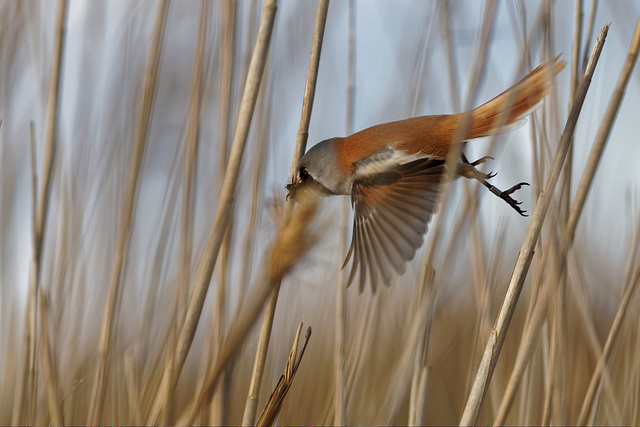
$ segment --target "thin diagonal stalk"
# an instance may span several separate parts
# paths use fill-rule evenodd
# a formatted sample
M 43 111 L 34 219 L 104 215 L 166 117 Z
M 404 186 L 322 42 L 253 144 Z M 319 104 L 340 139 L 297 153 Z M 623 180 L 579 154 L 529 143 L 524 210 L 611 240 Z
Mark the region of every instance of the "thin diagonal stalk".
M 601 386 L 601 380 L 604 372 L 607 367 L 619 334 L 626 316 L 630 304 L 640 282 L 640 262 L 637 266 L 632 278 L 627 283 L 621 300 L 613 322 L 606 340 L 603 350 L 591 379 L 578 419 L 578 425 L 585 425 L 587 422 L 587 417 L 595 410 L 594 403 L 599 395 L 598 392 Z
M 232 123 L 231 116 L 233 78 L 235 62 L 235 44 L 236 12 L 237 5 L 235 1 L 224 1 L 223 5 L 222 42 L 223 56 L 220 85 L 221 93 L 219 99 L 221 132 L 219 160 L 219 182 L 223 182 L 228 158 L 229 136 Z M 218 348 L 222 345 L 226 329 L 228 276 L 231 260 L 231 248 L 234 225 L 233 214 L 227 226 L 226 233 L 220 249 L 215 296 L 212 300 L 212 312 L 209 342 L 204 357 L 214 348 Z M 227 369 L 224 374 L 225 379 L 219 382 L 220 393 L 216 393 L 216 398 L 211 406 L 209 424 L 218 425 L 226 425 L 226 415 L 228 404 L 224 404 L 228 397 L 228 387 L 231 371 Z
M 572 246 L 575 236 L 575 231 L 600 160 L 605 147 L 627 86 L 629 78 L 637 60 L 640 46 L 640 18 L 637 23 L 628 57 L 620 76 L 595 139 L 575 196 L 571 209 L 566 229 L 567 237 L 567 249 Z M 530 357 L 533 344 L 533 336 L 521 345 L 500 409 L 494 421 L 496 425 L 504 424 L 526 366 Z M 541 325 L 544 318 L 542 314 L 546 311 L 547 300 L 543 300 L 535 310 L 539 312 L 531 322 L 532 326 L 531 333 L 537 331 Z M 545 266 L 547 257 L 543 256 L 541 265 Z M 524 333 L 522 337 L 528 337 L 530 333 Z
M 251 195 L 249 199 L 249 217 L 246 224 L 242 247 L 242 254 L 243 265 L 241 269 L 240 274 L 237 309 L 234 313 L 239 314 L 239 309 L 243 303 L 251 275 L 253 259 L 254 259 L 256 231 L 260 214 L 262 184 L 264 180 L 266 156 L 269 139 L 269 124 L 271 121 L 271 108 L 269 108 L 269 102 L 271 98 L 270 84 L 266 86 L 260 95 L 260 103 L 259 107 L 260 113 L 259 130 L 257 140 L 258 150 L 254 159 L 252 188 Z
M 492 332 L 487 343 L 474 383 L 461 420 L 460 425 L 474 425 L 484 398 L 496 364 L 521 291 L 533 256 L 533 250 L 538 238 L 550 204 L 552 195 L 558 180 L 584 100 L 608 31 L 608 24 L 602 30 L 598 38 L 584 76 L 579 88 L 560 140 L 556 154 L 543 191 L 540 196 L 532 217 L 530 226 L 517 259 L 505 298 Z
M 624 66 L 622 70 L 595 139 L 573 202 L 568 223 L 573 226 L 568 228 L 570 231 L 569 240 L 573 241 L 578 220 L 581 214 L 603 152 L 607 142 L 625 92 L 629 79 L 637 61 L 640 49 L 640 16 L 637 21 L 630 49 Z
M 589 46 L 591 39 L 593 35 L 593 31 L 595 26 L 595 18 L 598 4 L 598 0 L 592 0 L 590 9 L 589 14 L 589 19 L 586 34 L 584 47 L 582 59 L 582 68 L 586 67 L 588 57 L 589 53 Z
M 171 363 L 166 366 L 161 385 L 148 420 L 148 425 L 157 423 L 159 415 L 166 405 L 166 399 L 174 390 L 190 349 L 200 318 L 213 271 L 226 230 L 231 217 L 235 191 L 247 139 L 267 58 L 276 12 L 276 0 L 271 0 L 264 3 L 261 20 L 241 103 L 229 160 L 215 218 L 206 249 L 200 264 L 189 302 L 185 319 Z
M 206 38 L 209 16 L 209 1 L 202 0 L 200 6 L 199 21 L 190 98 L 190 107 L 187 132 L 187 138 L 184 150 L 184 188 L 181 249 L 180 258 L 180 278 L 174 310 L 175 326 L 169 331 L 171 338 L 167 341 L 172 344 L 168 348 L 165 363 L 165 370 L 171 359 L 171 349 L 174 348 L 179 326 L 182 322 L 186 297 L 189 289 L 191 248 L 192 241 L 193 199 L 193 193 L 195 185 L 197 163 L 196 158 L 199 146 L 200 126 L 200 115 L 202 100 L 202 92 L 204 63 L 203 59 L 205 55 Z M 165 422 L 172 417 L 173 409 L 173 402 L 167 395 L 166 399 Z
M 319 0 L 314 27 L 309 66 L 305 88 L 301 119 L 294 151 L 290 175 L 294 177 L 297 164 L 305 151 L 308 135 L 308 131 L 315 92 L 318 71 L 323 38 L 329 4 L 329 0 Z M 279 291 L 280 286 L 278 282 L 273 288 L 272 293 L 267 301 L 257 349 L 249 391 L 243 416 L 243 425 L 254 425 L 257 409 L 259 392 L 263 374 Z M 288 221 L 292 213 L 294 200 L 288 199 L 285 205 L 284 223 Z
M 63 425 L 63 417 L 57 370 L 54 356 L 49 339 L 48 320 L 50 316 L 48 313 L 50 302 L 48 297 L 40 288 L 40 306 L 39 304 L 41 329 L 40 336 L 40 346 L 39 350 L 43 373 L 44 382 L 46 390 L 48 411 L 51 417 L 51 425 Z
M 96 425 L 101 423 L 107 385 L 106 378 L 111 350 L 113 346 L 113 332 L 119 298 L 121 293 L 122 273 L 132 221 L 138 182 L 145 148 L 151 121 L 151 114 L 155 98 L 158 73 L 164 31 L 168 7 L 168 0 L 159 3 L 145 67 L 142 94 L 136 132 L 134 137 L 131 158 L 122 209 L 120 213 L 120 223 L 117 244 L 111 274 L 106 305 L 104 313 L 92 394 L 89 413 L 90 424 Z
M 447 176 L 447 181 L 451 181 L 455 176 L 456 166 L 459 159 L 462 147 L 462 142 L 468 131 L 470 116 L 470 111 L 474 103 L 481 78 L 484 72 L 488 47 L 493 31 L 496 6 L 496 2 L 492 0 L 486 3 L 484 12 L 482 29 L 478 45 L 479 49 L 474 62 L 474 66 L 471 77 L 470 87 L 462 116 L 457 128 L 453 143 L 447 157 L 446 163 L 448 171 Z M 450 196 L 450 191 L 445 191 L 441 197 L 440 214 L 437 218 L 437 222 L 432 228 L 433 232 L 433 236 L 430 244 L 425 252 L 424 262 L 433 267 L 436 252 L 440 243 L 443 227 L 442 225 L 446 219 Z
M 577 222 L 583 208 L 603 151 L 609 136 L 629 79 L 637 60 L 640 47 L 640 17 L 635 29 L 631 47 L 624 66 L 597 135 L 585 168 L 585 173 L 580 183 L 579 189 L 576 195 L 570 216 L 570 223 Z M 592 406 L 594 398 L 594 391 L 599 385 L 603 369 L 607 365 L 615 339 L 620 327 L 638 279 L 629 281 L 605 345 L 602 356 L 599 360 L 597 368 L 593 375 L 578 419 L 578 423 L 584 424 Z M 573 241 L 575 234 L 575 227 L 569 230 L 569 240 Z
M 68 6 L 67 0 L 60 0 L 58 4 L 58 12 L 56 20 L 56 27 L 49 81 L 45 118 L 44 141 L 44 153 L 42 175 L 42 180 L 38 183 L 34 174 L 33 185 L 40 185 L 36 195 L 34 190 L 33 201 L 37 200 L 37 206 L 33 206 L 33 242 L 30 278 L 30 289 L 25 321 L 25 333 L 22 348 L 22 366 L 17 383 L 17 387 L 12 416 L 12 424 L 34 424 L 34 419 L 37 378 L 36 349 L 37 344 L 38 312 L 38 299 L 42 267 L 42 255 L 46 222 L 48 212 L 54 161 L 57 150 L 57 133 L 59 121 L 60 89 L 62 61 L 62 53 L 64 49 L 65 35 L 65 28 Z M 24 421 L 23 417 L 28 410 L 28 419 Z M 32 148 L 32 156 L 36 155 Z

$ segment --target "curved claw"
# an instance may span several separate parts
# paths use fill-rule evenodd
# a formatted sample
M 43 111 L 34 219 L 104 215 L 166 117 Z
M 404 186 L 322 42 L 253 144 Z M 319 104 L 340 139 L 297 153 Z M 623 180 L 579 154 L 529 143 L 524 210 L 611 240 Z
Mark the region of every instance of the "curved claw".
M 526 182 L 521 182 L 513 186 L 507 190 L 502 193 L 509 194 L 511 194 L 516 191 L 520 189 L 520 188 L 525 185 L 528 186 L 530 185 Z
M 515 210 L 522 216 L 528 216 L 524 210 L 519 207 L 522 203 L 521 201 L 518 201 L 512 198 L 510 195 L 523 186 L 527 186 L 530 185 L 526 182 L 522 182 L 515 185 L 507 190 L 503 192 L 498 196 L 506 202 Z
M 488 160 L 495 160 L 493 157 L 489 156 L 485 156 L 481 158 L 471 163 L 469 163 L 473 166 L 477 166 L 487 161 Z

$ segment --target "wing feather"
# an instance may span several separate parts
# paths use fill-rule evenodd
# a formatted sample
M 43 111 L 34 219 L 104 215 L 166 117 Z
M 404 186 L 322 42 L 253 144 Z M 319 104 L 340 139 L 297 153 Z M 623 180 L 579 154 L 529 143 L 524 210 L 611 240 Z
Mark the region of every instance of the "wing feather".
M 352 191 L 352 203 L 355 209 L 353 233 L 352 241 L 343 267 L 353 258 L 350 274 L 347 283 L 347 287 L 359 276 L 359 291 L 363 291 L 368 275 L 374 292 L 377 288 L 377 283 L 380 278 L 386 286 L 390 283 L 393 273 L 401 274 L 405 271 L 407 262 L 414 258 L 417 249 L 421 246 L 431 218 L 437 209 L 438 196 L 443 186 L 442 180 L 446 170 L 444 159 L 431 157 L 411 161 L 376 174 L 371 174 L 355 180 Z

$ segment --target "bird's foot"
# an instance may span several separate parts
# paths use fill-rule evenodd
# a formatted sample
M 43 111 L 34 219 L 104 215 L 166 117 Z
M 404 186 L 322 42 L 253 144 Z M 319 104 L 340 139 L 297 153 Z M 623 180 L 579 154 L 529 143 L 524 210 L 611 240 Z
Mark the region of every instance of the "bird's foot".
M 491 172 L 485 173 L 478 171 L 475 167 L 489 160 L 493 160 L 493 158 L 489 156 L 483 157 L 473 162 L 469 162 L 463 154 L 462 156 L 462 162 L 458 164 L 458 175 L 468 178 L 478 180 L 494 194 L 502 199 L 521 215 L 523 216 L 527 216 L 526 211 L 520 208 L 522 202 L 518 201 L 511 197 L 511 194 L 525 186 L 530 185 L 526 182 L 521 182 L 504 191 L 501 190 L 487 181 L 496 176 L 496 173 Z

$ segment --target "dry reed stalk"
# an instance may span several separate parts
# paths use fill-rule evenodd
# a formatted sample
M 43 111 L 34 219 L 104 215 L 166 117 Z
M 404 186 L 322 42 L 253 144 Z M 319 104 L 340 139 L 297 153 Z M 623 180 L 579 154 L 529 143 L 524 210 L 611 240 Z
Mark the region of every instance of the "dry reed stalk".
M 546 425 L 550 424 L 553 416 L 553 423 L 566 425 L 567 419 L 566 409 L 568 405 L 565 389 L 568 370 L 566 354 L 566 296 L 567 274 L 559 274 L 559 281 L 555 287 L 555 293 L 552 317 L 549 353 L 548 387 L 544 405 L 542 423 Z M 549 231 L 556 229 L 562 229 L 568 219 L 571 202 L 571 194 L 573 163 L 573 143 L 571 143 L 565 158 L 559 191 L 559 216 L 556 221 L 549 221 Z M 574 12 L 574 22 L 571 58 L 570 91 L 570 100 L 574 100 L 578 87 L 581 70 L 579 62 L 579 53 L 581 44 L 582 26 L 582 0 L 577 0 Z M 553 238 L 545 241 L 549 244 L 553 245 L 557 244 L 557 239 Z M 554 39 L 550 33 L 546 40 L 549 45 Z M 560 256 L 566 257 L 568 253 L 559 253 Z
M 237 3 L 229 0 L 222 3 L 222 64 L 219 102 L 220 116 L 219 120 L 222 130 L 220 141 L 219 166 L 219 182 L 223 182 L 228 157 L 229 135 L 232 124 L 231 112 L 233 103 L 233 77 L 235 65 L 235 34 L 237 15 Z M 220 251 L 217 273 L 217 286 L 215 298 L 212 299 L 212 312 L 209 338 L 205 346 L 202 357 L 205 361 L 223 342 L 227 323 L 227 299 L 228 277 L 231 261 L 231 249 L 234 225 L 234 218 L 233 214 L 227 226 Z M 227 425 L 227 420 L 230 391 L 230 383 L 234 363 L 232 361 L 223 374 L 224 378 L 218 383 L 219 389 L 210 406 L 209 420 L 204 421 L 208 424 L 217 425 Z M 250 34 L 252 30 L 251 26 L 248 26 L 247 40 L 251 40 Z M 204 363 L 205 368 L 208 363 Z
M 420 384 L 419 382 L 417 397 L 418 401 L 417 410 L 414 421 L 414 425 L 422 426 L 426 425 L 427 418 L 426 407 L 426 399 L 428 390 L 429 378 L 432 367 L 424 365 L 422 369 L 420 376 Z
M 90 424 L 96 425 L 101 423 L 107 385 L 106 375 L 110 360 L 114 328 L 121 293 L 122 273 L 130 233 L 137 186 L 142 164 L 142 160 L 150 127 L 151 115 L 155 97 L 162 43 L 168 7 L 168 0 L 163 0 L 158 5 L 145 68 L 141 100 L 136 132 L 134 136 L 130 163 L 120 218 L 116 250 L 114 257 L 103 320 L 90 406 L 88 415 Z
M 408 422 L 409 425 L 420 425 L 424 423 L 424 416 L 426 412 L 428 385 L 427 376 L 430 369 L 427 365 L 430 331 L 436 304 L 437 296 L 433 285 L 434 271 L 431 264 L 423 263 L 420 276 L 418 280 L 419 286 L 416 287 L 414 301 L 418 302 L 426 298 L 428 302 L 426 313 L 416 347 L 413 363 L 410 386 Z M 450 19 L 450 11 L 447 3 L 440 3 L 434 6 L 439 9 L 439 15 L 442 25 L 442 30 L 444 37 L 448 71 L 450 95 L 454 111 L 459 112 L 457 81 L 455 74 L 455 56 L 453 52 L 453 46 L 451 30 L 449 23 Z M 425 57 L 421 60 L 420 67 L 416 83 L 417 87 L 416 95 L 413 101 L 412 116 L 418 115 L 417 108 L 422 98 L 421 83 L 424 71 L 426 53 L 422 53 Z M 424 52 L 428 49 L 435 31 L 429 31 L 429 41 L 425 43 Z M 413 316 L 407 316 L 407 323 L 413 317 L 417 321 L 419 314 L 414 312 Z M 427 33 L 426 27 L 422 32 Z
M 595 26 L 595 18 L 598 4 L 598 0 L 592 0 L 590 9 L 589 14 L 589 19 L 586 34 L 583 53 L 582 58 L 582 72 L 584 72 L 584 66 L 585 68 L 589 57 L 589 47 Z
M 446 160 L 448 182 L 452 181 L 455 176 L 457 162 L 459 161 L 463 141 L 468 132 L 470 116 L 469 112 L 473 107 L 480 81 L 484 73 L 488 47 L 493 30 L 496 6 L 496 0 L 486 1 L 482 22 L 481 32 L 478 43 L 478 50 L 474 59 L 474 65 L 471 74 L 471 80 L 467 97 L 458 127 Z M 433 267 L 436 254 L 439 248 L 444 222 L 447 216 L 450 200 L 450 191 L 444 191 L 439 200 L 439 214 L 432 228 L 432 239 L 425 252 L 424 262 Z M 435 283 L 438 283 L 442 268 L 437 268 Z
M 424 413 L 424 408 L 426 395 L 420 396 L 420 386 L 426 379 L 422 377 L 426 364 L 428 352 L 428 337 L 437 295 L 437 285 L 441 280 L 443 272 L 446 268 L 446 263 L 453 258 L 449 255 L 454 249 L 465 227 L 454 227 L 454 235 L 451 239 L 445 254 L 442 258 L 441 264 L 436 271 L 435 276 L 429 279 L 425 275 L 429 270 L 433 272 L 432 268 L 424 268 L 419 283 L 431 283 L 428 297 L 424 297 L 426 301 L 421 315 L 415 316 L 412 322 L 421 332 L 417 337 L 418 341 L 413 348 L 415 352 L 413 363 L 412 390 L 409 419 L 411 424 L 418 422 L 418 413 Z M 484 65 L 490 38 L 492 33 L 496 6 L 495 2 L 487 2 L 483 17 L 483 23 L 479 43 L 480 48 L 476 58 L 469 91 L 464 111 L 471 111 L 477 92 L 481 76 L 484 70 Z M 433 238 L 425 253 L 424 262 L 425 267 L 432 267 L 441 236 L 442 224 L 445 218 L 450 196 L 447 190 L 440 201 L 440 213 L 438 223 L 433 226 Z M 455 171 L 455 165 L 458 161 L 462 147 L 461 143 L 455 143 L 447 158 L 447 163 L 450 181 Z M 469 115 L 464 113 L 454 141 L 462 141 L 467 131 Z M 464 209 L 460 221 L 461 225 L 468 219 L 471 209 Z M 397 375 L 397 381 L 404 381 L 403 375 Z M 389 409 L 389 413 L 395 413 L 395 409 L 392 405 Z M 400 404 L 400 400 L 394 399 L 396 407 Z
M 413 317 L 417 320 L 420 325 L 416 345 L 413 364 L 409 412 L 409 425 L 424 425 L 424 417 L 426 413 L 426 400 L 428 388 L 428 374 L 430 369 L 427 365 L 427 360 L 431 327 L 434 315 L 436 303 L 436 294 L 433 281 L 435 273 L 432 267 L 423 263 L 419 285 L 416 290 L 416 294 L 417 301 L 426 301 L 423 310 L 416 312 Z
M 184 160 L 184 192 L 182 208 L 182 235 L 180 251 L 180 277 L 173 312 L 173 318 L 177 320 L 168 333 L 165 342 L 170 343 L 167 347 L 164 370 L 171 369 L 167 365 L 171 360 L 171 349 L 175 348 L 175 341 L 183 320 L 190 279 L 190 262 L 191 256 L 193 208 L 194 203 L 193 194 L 196 177 L 196 158 L 199 146 L 200 128 L 200 114 L 202 103 L 202 93 L 205 51 L 209 14 L 209 2 L 203 0 L 200 4 L 199 20 L 193 70 L 186 141 L 183 154 Z M 164 424 L 171 420 L 174 408 L 172 399 L 165 397 L 167 403 L 164 414 Z M 166 388 L 167 393 L 172 392 Z
M 194 203 L 193 194 L 195 185 L 197 164 L 196 159 L 199 147 L 200 129 L 200 113 L 202 105 L 202 89 L 204 77 L 204 63 L 203 58 L 205 54 L 206 39 L 209 17 L 209 2 L 202 0 L 200 5 L 198 31 L 194 61 L 192 82 L 190 98 L 187 136 L 184 148 L 184 190 L 181 250 L 180 279 L 177 298 L 177 312 L 179 320 L 175 326 L 177 333 L 182 322 L 182 316 L 186 308 L 186 298 L 188 293 L 190 278 L 190 262 L 191 256 L 193 208 Z
M 316 235 L 308 231 L 317 210 L 317 201 L 314 196 L 308 199 L 301 197 L 299 205 L 289 221 L 283 223 L 276 237 L 273 247 L 268 251 L 269 255 L 264 268 L 264 273 L 250 298 L 242 308 L 242 313 L 231 327 L 223 345 L 215 360 L 211 365 L 211 369 L 206 375 L 205 384 L 201 393 L 192 400 L 177 422 L 178 425 L 191 425 L 204 404 L 209 401 L 218 379 L 230 359 L 246 339 L 249 331 L 254 324 L 274 288 L 279 285 L 282 279 L 304 255 L 307 250 L 316 242 Z
M 529 229 L 526 235 L 513 272 L 505 298 L 491 335 L 487 343 L 480 366 L 460 423 L 462 425 L 471 425 L 476 422 L 478 413 L 496 364 L 520 293 L 533 256 L 533 249 L 539 236 L 566 154 L 568 150 L 581 108 L 592 78 L 609 26 L 607 25 L 602 30 L 598 38 L 584 76 L 582 80 L 560 140 L 556 154 L 543 191 L 534 210 Z
M 575 231 L 600 160 L 605 147 L 622 100 L 629 78 L 637 60 L 640 43 L 640 19 L 636 26 L 629 54 L 611 98 L 595 139 L 586 165 L 575 195 L 566 229 L 566 250 L 571 247 L 575 237 Z M 523 343 L 515 365 L 499 412 L 494 421 L 495 424 L 504 424 L 507 415 L 518 387 L 519 382 L 530 357 L 534 338 L 528 335 L 537 331 L 542 322 L 547 301 L 542 301 L 540 305 L 536 310 L 540 311 L 532 322 L 533 327 L 530 332 L 523 334 Z M 541 264 L 546 266 L 546 255 Z M 524 354 L 522 360 L 519 359 L 521 350 Z
M 367 363 L 376 350 L 375 343 L 375 333 L 378 329 L 380 316 L 381 298 L 372 298 L 366 306 L 366 311 L 363 316 L 363 320 L 353 334 L 355 338 L 351 343 L 351 352 L 347 351 L 350 356 L 352 369 L 346 369 L 347 376 L 346 381 L 351 390 L 361 390 L 365 388 L 362 385 L 364 375 L 358 375 L 362 373 L 362 367 L 366 367 Z M 352 409 L 355 404 L 353 399 L 347 399 L 347 411 L 352 414 Z
M 281 377 L 257 421 L 255 426 L 270 426 L 274 425 L 282 406 L 287 393 L 292 383 L 305 351 L 311 335 L 311 328 L 307 328 L 305 339 L 302 349 L 299 356 L 297 350 L 303 323 L 301 320 L 294 339 L 293 346 L 288 358 L 285 368 L 285 372 Z
M 48 412 L 51 418 L 49 422 L 53 425 L 64 425 L 64 421 L 61 395 L 59 387 L 57 368 L 55 360 L 54 353 L 49 340 L 49 330 L 48 325 L 50 300 L 47 294 L 40 288 L 39 293 L 40 305 L 39 303 L 41 331 L 40 332 L 40 345 L 39 350 L 42 367 L 43 378 L 46 391 Z
M 128 405 L 128 410 L 131 417 L 131 421 L 132 425 L 140 425 L 143 419 L 141 412 L 141 395 L 137 372 L 136 371 L 133 355 L 129 350 L 124 355 L 124 369 L 126 380 L 126 390 Z
M 455 56 L 453 48 L 454 44 L 451 28 L 451 19 L 450 2 L 438 2 L 436 6 L 439 6 L 440 15 L 445 47 L 446 57 L 447 74 L 449 77 L 449 92 L 454 112 L 459 112 L 460 108 L 460 98 L 459 87 L 456 76 L 458 68 L 455 60 Z
M 416 291 L 415 303 L 407 316 L 405 331 L 402 337 L 403 349 L 397 360 L 387 388 L 384 403 L 378 411 L 376 419 L 381 420 L 380 425 L 391 425 L 406 402 L 404 397 L 407 390 L 407 384 L 411 385 L 417 365 L 421 366 L 413 402 L 410 402 L 410 414 L 414 419 L 409 421 L 417 422 L 419 413 L 424 412 L 425 396 L 420 390 L 427 386 L 428 382 L 425 376 L 428 370 L 423 370 L 422 367 L 426 367 L 426 358 L 428 350 L 430 328 L 437 295 L 433 281 L 435 276 L 433 268 L 429 264 L 423 263 L 419 282 Z
M 454 253 L 457 243 L 466 229 L 468 221 L 473 214 L 473 208 L 477 203 L 480 188 L 478 186 L 472 195 L 468 195 L 465 202 L 465 207 L 462 211 L 458 224 L 454 228 L 454 234 L 451 238 L 442 260 L 450 260 L 455 258 Z M 543 8 L 540 13 L 538 18 L 538 22 L 535 26 L 529 38 L 533 39 L 535 35 L 544 24 L 549 22 L 548 15 Z M 492 400 L 496 410 L 498 406 L 498 398 L 502 393 L 492 385 Z M 523 50 L 520 62 L 520 69 L 523 69 L 527 61 L 527 53 Z M 489 154 L 496 148 L 497 139 L 494 135 L 491 140 Z M 443 265 L 437 269 L 439 276 L 441 277 L 446 268 L 443 261 Z M 507 106 L 505 113 L 510 109 Z M 502 119 L 507 116 L 505 114 Z M 437 283 L 440 279 L 436 279 Z
M 485 270 L 481 244 L 480 230 L 476 223 L 477 212 L 480 190 L 478 185 L 474 191 L 470 191 L 469 183 L 465 181 L 465 205 L 454 229 L 454 236 L 450 239 L 449 246 L 443 259 L 453 259 L 457 244 L 466 229 L 469 220 L 471 220 L 472 246 L 472 258 L 475 272 L 474 273 L 476 288 L 480 295 L 486 295 L 476 299 L 479 303 L 489 296 L 488 290 L 478 290 L 479 283 L 486 283 Z M 534 39 L 542 27 L 547 28 L 549 23 L 548 12 L 542 7 L 531 33 L 527 38 L 525 29 L 523 37 L 523 46 L 518 69 L 522 71 L 528 62 L 528 47 L 533 43 L 527 43 L 527 39 Z M 501 395 L 500 391 L 496 389 L 496 385 L 492 385 L 490 394 L 493 405 L 497 410 L 497 396 Z M 495 135 L 490 138 L 490 143 L 488 151 L 489 155 L 495 151 L 499 138 Z M 490 329 L 490 322 L 488 322 L 488 312 L 485 313 L 487 336 Z M 486 305 L 478 307 L 480 315 L 490 306 Z M 504 120 L 510 108 L 508 104 L 505 108 L 505 113 L 500 120 Z M 470 365 L 468 384 L 472 373 Z M 474 343 L 472 349 L 476 350 L 478 344 Z M 471 357 L 469 362 L 474 363 L 475 357 Z M 443 266 L 438 269 L 441 274 L 444 270 Z M 479 339 L 479 335 L 475 335 L 475 339 Z M 531 136 L 535 138 L 535 133 Z
M 607 337 L 602 353 L 598 361 L 583 402 L 578 419 L 578 424 L 583 425 L 588 422 L 587 417 L 597 409 L 597 397 L 601 388 L 601 378 L 604 372 L 608 367 L 611 356 L 632 299 L 637 289 L 640 282 L 640 263 L 637 263 L 635 271 L 631 276 L 625 286 L 624 292 L 620 302 L 612 324 Z M 636 237 L 634 243 L 634 247 L 638 247 L 638 235 L 636 232 Z M 636 227 L 640 230 L 640 222 Z
M 65 28 L 68 6 L 67 0 L 59 0 L 53 49 L 45 114 L 45 126 L 43 138 L 44 146 L 44 155 L 42 169 L 42 179 L 38 190 L 34 187 L 33 201 L 37 200 L 37 205 L 32 206 L 33 212 L 33 249 L 30 270 L 30 285 L 25 322 L 24 336 L 22 346 L 22 359 L 16 383 L 16 391 L 11 421 L 12 424 L 30 424 L 34 423 L 36 399 L 37 375 L 36 355 L 38 319 L 38 301 L 42 267 L 42 254 L 46 222 L 48 212 L 54 161 L 57 149 L 57 132 L 59 123 L 60 88 L 62 61 L 62 55 L 65 39 Z M 32 165 L 32 185 L 38 185 L 35 164 Z M 32 140 L 32 163 L 36 161 Z M 30 130 L 33 134 L 33 125 Z
M 629 79 L 637 61 L 640 48 L 640 17 L 636 24 L 631 44 L 626 61 L 621 72 L 616 85 L 597 133 L 582 176 L 575 195 L 568 223 L 571 227 L 568 226 L 569 233 L 568 238 L 571 243 L 574 240 L 576 227 L 598 166 L 626 90 Z
M 190 298 L 184 323 L 179 336 L 178 343 L 170 363 L 166 365 L 159 391 L 148 419 L 148 424 L 156 424 L 167 403 L 167 397 L 173 393 L 191 346 L 202 311 L 211 278 L 231 215 L 234 199 L 234 195 L 251 122 L 266 62 L 276 11 L 276 0 L 271 0 L 264 3 L 258 34 L 241 102 L 228 165 L 214 221 L 205 252 L 201 261 Z
M 346 279 L 346 270 L 342 268 L 339 274 L 339 282 L 337 291 L 336 310 L 335 357 L 336 380 L 334 405 L 335 409 L 333 424 L 337 426 L 347 426 L 348 415 L 347 408 L 348 384 L 346 374 L 347 346 L 347 300 Z M 355 0 L 349 0 L 348 7 L 348 28 L 347 79 L 346 110 L 346 135 L 353 133 L 355 109 L 355 58 L 356 54 L 355 47 L 356 14 L 355 5 Z M 348 231 L 349 213 L 349 206 L 348 199 L 344 198 L 342 202 L 342 219 L 339 238 L 339 263 L 346 257 L 349 235 Z
M 429 279 L 425 274 L 429 271 L 433 272 L 434 259 L 440 243 L 443 226 L 450 198 L 449 191 L 445 191 L 441 197 L 438 223 L 432 227 L 433 237 L 424 255 L 424 267 L 419 283 L 430 283 L 428 296 L 423 296 L 426 300 L 425 310 L 426 316 L 415 316 L 414 322 L 421 331 L 415 347 L 416 352 L 413 366 L 412 393 L 409 419 L 411 424 L 416 422 L 418 412 L 422 410 L 418 405 L 425 405 L 424 396 L 419 399 L 418 394 L 422 380 L 423 369 L 426 365 L 428 350 L 428 335 L 430 330 L 431 320 L 437 297 L 437 284 L 440 283 L 443 272 L 446 268 L 445 264 L 450 260 L 449 252 L 453 251 L 464 227 L 455 227 L 454 236 L 450 241 L 447 252 L 442 258 L 441 264 L 437 269 L 434 276 Z M 471 75 L 470 87 L 464 108 L 465 113 L 470 111 L 475 101 L 481 77 L 484 71 L 488 47 L 493 30 L 493 24 L 495 16 L 496 3 L 491 1 L 486 3 L 482 20 L 483 24 L 478 44 L 479 48 Z M 450 182 L 454 176 L 456 167 L 462 148 L 462 143 L 456 142 L 452 147 L 447 157 L 448 179 Z M 468 130 L 469 114 L 463 114 L 454 141 L 462 141 Z M 460 222 L 463 223 L 469 215 L 469 209 L 465 209 Z
M 271 97 L 270 85 L 268 85 L 260 93 L 259 105 L 260 115 L 259 129 L 257 139 L 257 152 L 254 159 L 253 176 L 251 195 L 249 199 L 249 217 L 246 224 L 242 247 L 242 257 L 243 265 L 240 272 L 238 299 L 238 303 L 235 312 L 236 315 L 240 313 L 239 309 L 243 303 L 250 280 L 255 249 L 255 239 L 262 201 L 262 185 L 265 175 L 265 164 L 269 139 L 269 124 L 271 120 L 271 110 L 269 107 L 269 101 Z
M 296 168 L 299 160 L 305 152 L 309 126 L 315 91 L 323 38 L 329 4 L 329 0 L 320 0 L 318 6 L 314 26 L 309 65 L 305 87 L 301 117 L 292 163 L 290 176 L 295 176 Z M 266 304 L 251 380 L 243 417 L 242 425 L 250 425 L 254 424 L 257 410 L 258 396 L 263 375 L 276 306 L 279 292 L 280 284 L 276 284 Z M 284 222 L 289 221 L 294 207 L 294 201 L 290 199 L 285 203 Z
M 27 391 L 31 394 L 32 377 L 35 373 L 35 366 L 30 363 L 35 351 L 35 331 L 37 294 L 37 269 L 38 262 L 36 257 L 38 241 L 37 233 L 38 227 L 37 223 L 38 215 L 38 189 L 34 123 L 30 121 L 30 149 L 31 171 L 32 235 L 32 244 L 33 248 L 29 274 L 29 290 L 25 320 L 25 326 L 21 352 L 24 356 L 18 366 L 18 372 L 21 376 L 16 379 L 16 397 L 13 403 L 12 424 L 16 425 L 21 422 L 27 409 L 30 405 L 26 395 Z M 26 414 L 30 417 L 30 411 Z

